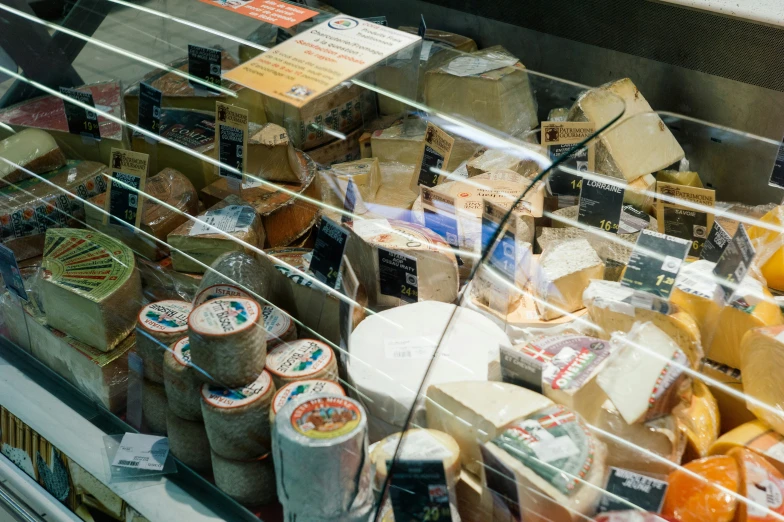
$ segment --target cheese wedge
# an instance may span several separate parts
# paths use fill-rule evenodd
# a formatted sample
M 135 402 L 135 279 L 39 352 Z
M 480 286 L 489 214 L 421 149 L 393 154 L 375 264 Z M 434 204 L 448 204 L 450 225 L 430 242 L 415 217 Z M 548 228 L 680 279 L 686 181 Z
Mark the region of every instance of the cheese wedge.
M 781 473 L 784 473 L 784 437 L 759 419 L 741 425 L 718 438 L 709 448 L 709 455 L 720 455 L 727 454 L 735 448 L 745 448 L 754 452 L 763 457 Z
M 599 135 L 596 145 L 596 171 L 602 174 L 631 181 L 665 168 L 681 160 L 686 154 L 661 119 L 653 110 L 629 77 L 587 91 L 579 97 L 570 111 L 569 121 L 593 121 L 598 129 L 616 121 Z
M 0 184 L 15 184 L 22 180 L 31 178 L 35 174 L 39 174 L 53 170 L 65 164 L 65 156 L 51 135 L 41 129 L 26 129 L 0 141 Z
M 727 494 L 726 489 L 733 493 L 738 493 L 740 489 L 740 469 L 736 459 L 726 456 L 714 456 L 693 461 L 671 473 L 668 479 L 668 488 L 661 514 L 682 522 L 733 522 L 738 504 L 737 495 Z
M 657 179 L 651 174 L 646 174 L 629 182 L 625 188 L 623 203 L 633 206 L 639 210 L 650 214 L 653 208 L 655 188 Z
M 380 162 L 395 162 L 414 166 L 418 166 L 422 157 L 423 145 L 425 137 L 426 124 L 423 120 L 411 118 L 405 120 L 401 123 L 396 122 L 391 126 L 373 131 L 371 138 L 372 157 L 378 158 Z M 448 164 L 443 166 L 449 170 L 455 168 L 465 161 L 472 157 L 478 147 L 476 143 L 468 140 L 459 135 L 452 135 L 455 140 L 449 158 Z
M 537 308 L 542 319 L 551 320 L 584 307 L 583 294 L 592 279 L 604 279 L 604 263 L 585 238 L 576 240 L 553 244 L 543 252 L 539 259 L 538 270 L 534 277 L 536 286 Z
M 461 471 L 460 448 L 454 438 L 447 434 L 436 430 L 428 429 L 410 429 L 403 432 L 394 434 L 379 441 L 370 453 L 371 466 L 375 472 L 373 478 L 373 486 L 376 491 L 382 491 L 388 474 L 387 460 L 441 459 L 444 464 L 447 486 L 451 489 L 456 487 Z
M 683 266 L 677 277 L 670 298 L 671 302 L 690 315 L 696 322 L 700 330 L 701 339 L 711 339 L 723 304 L 723 294 L 720 287 L 716 283 L 712 272 L 715 264 L 705 260 L 700 260 Z
M 767 459 L 753 451 L 743 448 L 736 448 L 729 451 L 728 456 L 735 458 L 738 463 L 740 474 L 740 484 L 739 493 L 746 501 L 738 502 L 736 520 L 743 522 L 756 522 L 780 520 L 784 514 L 784 476 Z
M 780 361 L 784 360 L 784 326 L 769 327 L 752 329 L 744 336 L 740 347 L 741 357 L 741 373 L 743 377 L 743 388 L 748 397 L 747 404 L 749 410 L 780 433 L 784 434 L 784 387 L 776 369 Z
M 307 169 L 300 161 L 293 147 L 285 130 L 278 125 L 269 123 L 265 125 L 259 130 L 248 138 L 248 173 L 252 176 L 257 176 L 265 180 L 292 183 L 301 183 L 307 179 L 308 175 Z
M 529 179 L 534 177 L 542 170 L 543 166 L 542 157 L 547 157 L 547 152 L 543 147 L 520 143 L 521 146 L 531 149 L 531 151 L 539 155 L 539 158 L 533 154 L 528 157 L 523 157 L 522 151 L 507 151 L 495 149 L 481 150 L 470 159 L 466 165 L 469 177 L 473 177 L 486 172 L 490 172 L 498 170 L 511 170 Z
M 687 443 L 684 461 L 686 462 L 714 454 L 709 451 L 720 432 L 720 414 L 718 404 L 706 384 L 695 378 L 692 382 L 692 395 L 689 403 L 682 403 L 673 410 L 673 414 L 677 420 L 680 428 L 686 435 Z

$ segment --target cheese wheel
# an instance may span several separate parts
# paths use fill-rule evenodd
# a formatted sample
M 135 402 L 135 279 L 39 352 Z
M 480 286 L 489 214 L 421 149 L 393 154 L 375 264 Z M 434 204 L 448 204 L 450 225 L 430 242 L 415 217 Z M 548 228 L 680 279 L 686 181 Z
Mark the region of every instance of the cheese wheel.
M 765 522 L 781 520 L 784 513 L 784 477 L 767 459 L 752 451 L 744 448 L 734 448 L 727 455 L 736 459 L 740 473 L 740 485 L 739 492 L 746 500 L 738 503 L 736 520 L 740 522 Z
M 273 298 L 276 274 L 272 267 L 250 254 L 243 252 L 226 252 L 218 257 L 206 271 L 202 279 L 194 301 L 194 307 L 216 297 L 245 297 L 256 300 L 262 305 Z
M 733 521 L 738 503 L 736 497 L 719 488 L 736 493 L 740 490 L 740 473 L 738 464 L 734 458 L 725 456 L 713 456 L 693 461 L 671 473 L 668 479 L 668 488 L 661 513 L 665 516 L 673 517 L 680 522 L 729 522 Z
M 784 384 L 779 371 L 780 365 L 784 359 L 784 326 L 751 329 L 744 337 L 739 350 L 741 354 L 741 373 L 743 381 L 743 389 L 747 396 L 747 406 L 750 411 L 777 431 L 784 434 Z
M 728 454 L 733 448 L 747 448 L 765 457 L 779 472 L 784 474 L 784 436 L 778 433 L 760 420 L 755 420 L 750 422 L 743 424 L 719 437 L 710 447 L 709 454 L 714 455 Z
M 692 383 L 692 396 L 689 404 L 680 404 L 673 412 L 681 429 L 686 435 L 687 445 L 684 457 L 685 462 L 704 457 L 714 453 L 710 451 L 720 432 L 720 414 L 718 404 L 716 400 L 705 383 L 695 379 Z
M 184 464 L 193 469 L 202 472 L 209 472 L 211 469 L 210 448 L 204 424 L 200 421 L 192 421 L 181 418 L 169 409 L 167 415 L 167 434 L 171 453 Z
M 136 329 L 136 352 L 142 359 L 144 366 L 144 378 L 159 383 L 164 383 L 163 368 L 163 359 L 168 347 L 179 339 L 187 330 L 187 320 L 192 308 L 191 303 L 173 300 L 165 300 L 151 303 L 143 307 L 138 315 Z
M 262 310 L 262 314 L 264 321 L 264 327 L 267 337 L 267 348 L 271 349 L 282 343 L 288 343 L 296 340 L 297 334 L 296 326 L 289 316 L 281 310 L 273 306 L 263 306 Z
M 199 288 L 199 290 L 193 302 L 193 306 L 195 307 L 213 299 L 224 297 L 240 297 L 250 299 L 254 299 L 253 296 L 236 286 L 228 284 L 217 284 L 204 287 L 203 284 Z
M 198 371 L 191 363 L 191 358 L 189 338 L 186 336 L 179 339 L 164 356 L 164 385 L 170 410 L 179 417 L 193 421 L 202 421 L 200 394 L 203 380 L 198 377 Z
M 315 380 L 304 380 L 291 382 L 278 389 L 272 400 L 269 417 L 272 424 L 277 413 L 284 405 L 293 400 L 298 400 L 308 395 L 315 394 L 327 394 L 335 396 L 345 396 L 346 394 L 342 386 L 336 382 L 325 380 L 313 379 Z
M 378 491 L 382 490 L 388 474 L 387 460 L 434 460 L 441 459 L 444 464 L 448 488 L 452 489 L 456 487 L 461 470 L 460 457 L 460 449 L 454 438 L 444 432 L 428 429 L 411 429 L 404 432 L 391 435 L 376 443 L 370 453 L 370 458 L 373 474 L 374 488 Z
M 198 375 L 208 381 L 229 387 L 243 386 L 254 381 L 262 372 L 266 359 L 266 333 L 261 323 L 261 308 L 255 301 L 243 298 L 219 298 L 207 302 L 195 308 L 188 319 L 192 363 L 201 371 Z
M 167 431 L 167 426 L 166 422 L 168 406 L 165 390 L 163 385 L 146 380 L 142 381 L 142 405 L 143 425 L 147 427 L 148 431 L 155 434 L 166 435 Z
M 331 348 L 323 342 L 311 339 L 300 339 L 288 343 L 282 344 L 270 351 L 267 357 L 266 370 L 271 374 L 276 386 L 281 387 L 288 383 L 301 380 L 319 379 L 333 381 L 338 381 L 337 360 Z
M 242 460 L 259 458 L 270 450 L 269 407 L 275 392 L 275 386 L 268 372 L 262 371 L 260 376 L 252 383 L 240 389 L 229 389 L 207 384 L 203 385 L 201 391 L 202 410 L 205 426 L 212 450 L 226 458 Z
M 755 240 L 763 246 L 759 253 L 765 261 L 761 268 L 761 272 L 769 287 L 784 292 L 784 247 L 781 242 L 781 236 L 778 231 L 760 227 L 753 226 L 748 228 L 749 239 Z M 780 230 L 784 224 L 784 206 L 778 205 L 760 218 L 761 222 Z
M 241 461 L 227 459 L 213 451 L 211 455 L 213 472 L 216 486 L 235 500 L 246 506 L 259 506 L 273 503 L 276 498 L 275 469 L 269 452 L 256 460 Z

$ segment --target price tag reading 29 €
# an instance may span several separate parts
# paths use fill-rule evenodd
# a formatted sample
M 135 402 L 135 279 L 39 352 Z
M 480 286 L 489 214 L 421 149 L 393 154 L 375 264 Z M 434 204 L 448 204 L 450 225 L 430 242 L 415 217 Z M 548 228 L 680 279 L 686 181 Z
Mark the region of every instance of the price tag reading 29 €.
M 149 155 L 141 153 L 112 148 L 110 157 L 111 177 L 105 200 L 105 209 L 104 224 L 127 224 L 139 229 L 142 215 L 143 195 L 148 167 Z
M 584 178 L 581 185 L 578 218 L 579 223 L 602 229 L 604 231 L 617 234 L 623 205 L 624 189 L 613 183 L 607 183 L 593 179 Z
M 390 498 L 394 514 L 395 520 L 423 522 L 437 521 L 442 522 L 451 522 L 450 500 L 443 460 L 405 460 L 399 459 L 395 461 L 387 460 L 387 468 L 393 470 L 391 475 Z
M 216 101 L 216 135 L 218 143 L 218 158 L 221 164 L 218 168 L 218 175 L 228 179 L 231 188 L 233 183 L 237 193 L 246 171 L 247 160 L 248 122 L 248 111 L 244 109 Z M 235 168 L 239 173 L 228 169 Z
M 622 285 L 637 290 L 649 293 L 663 298 L 668 299 L 678 273 L 691 247 L 691 241 L 674 237 L 648 230 L 642 230 L 632 253 L 622 280 Z

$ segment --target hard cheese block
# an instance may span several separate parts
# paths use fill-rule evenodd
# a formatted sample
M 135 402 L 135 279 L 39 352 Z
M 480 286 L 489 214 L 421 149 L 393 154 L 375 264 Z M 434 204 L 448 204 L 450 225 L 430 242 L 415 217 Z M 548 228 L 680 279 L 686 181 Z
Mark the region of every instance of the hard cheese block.
M 515 149 L 506 150 L 494 149 L 480 150 L 465 164 L 470 178 L 483 173 L 499 170 L 510 170 L 530 179 L 537 175 L 545 166 L 544 161 L 547 156 L 547 152 L 544 148 L 520 141 L 519 147 L 530 149 L 528 153 Z
M 651 107 L 630 79 L 626 78 L 587 91 L 579 97 L 570 111 L 569 121 L 587 121 L 595 123 L 597 129 L 613 124 L 599 135 L 596 145 L 596 172 L 617 178 L 633 181 L 643 176 L 663 169 L 681 160 L 685 155 L 683 150 L 659 116 L 653 112 Z
M 187 221 L 168 234 L 167 241 L 171 250 L 174 269 L 183 272 L 203 273 L 220 255 L 229 252 L 244 252 L 251 254 L 264 244 L 265 233 L 260 221 L 253 208 L 236 196 L 232 195 L 193 220 Z M 206 226 L 211 223 L 213 228 Z
M 102 234 L 83 230 L 69 229 L 49 229 L 46 236 L 43 265 L 44 271 L 39 288 L 41 299 L 46 312 L 48 324 L 101 351 L 109 351 L 130 333 L 134 327 L 139 306 L 141 302 L 141 283 L 132 251 L 120 242 Z
M 307 170 L 300 160 L 293 147 L 285 130 L 278 125 L 269 123 L 265 125 L 248 139 L 248 173 L 252 176 L 257 176 L 265 180 L 292 183 L 301 183 L 307 179 L 308 175 Z
M 755 415 L 747 409 L 747 402 L 740 370 L 723 365 L 708 359 L 704 359 L 699 369 L 700 373 L 705 377 L 704 381 L 715 398 L 719 408 L 721 424 L 720 432 L 725 433 L 745 423 L 755 420 Z
M 734 457 L 716 456 L 693 461 L 672 472 L 668 479 L 668 488 L 661 514 L 682 522 L 730 522 L 735 520 L 736 509 L 739 503 L 737 497 L 740 487 L 740 468 Z
M 687 377 L 688 361 L 685 355 L 678 347 L 674 341 L 652 323 L 637 323 L 627 335 L 618 334 L 613 336 L 612 343 L 617 353 L 599 374 L 597 382 L 611 400 L 626 422 L 630 424 L 654 419 L 669 414 L 680 400 L 680 387 Z
M 113 81 L 87 85 L 76 88 L 76 90 L 91 93 L 98 113 L 99 129 L 101 141 L 96 143 L 86 143 L 81 135 L 69 133 L 63 99 L 58 95 L 52 95 L 31 99 L 0 111 L 0 122 L 9 126 L 15 131 L 31 128 L 47 131 L 55 140 L 67 158 L 87 160 L 104 163 L 109 156 L 112 148 L 129 149 L 129 144 L 121 124 L 102 116 L 101 112 L 107 113 L 120 120 L 124 119 L 120 83 Z M 9 135 L 0 125 L 0 139 Z
M 763 250 L 758 253 L 760 259 L 767 258 L 761 268 L 762 274 L 770 287 L 780 291 L 784 290 L 784 248 L 781 244 L 779 231 L 784 223 L 784 207 L 777 206 L 760 218 L 763 223 L 774 228 L 773 230 L 759 226 L 749 227 L 748 232 L 750 238 L 757 241 L 763 245 Z
M 719 437 L 709 448 L 709 455 L 719 455 L 728 454 L 733 448 L 746 448 L 766 458 L 780 473 L 784 473 L 784 437 L 759 419 L 741 425 Z
M 777 370 L 779 364 L 784 358 L 784 326 L 751 329 L 744 337 L 740 346 L 741 360 L 741 374 L 743 378 L 743 389 L 747 396 L 747 405 L 749 410 L 780 433 L 784 434 L 784 384 Z
M 15 184 L 20 181 L 34 177 L 33 174 L 39 174 L 53 170 L 65 164 L 65 156 L 51 135 L 41 129 L 25 129 L 0 141 L 0 184 Z
M 141 81 L 161 91 L 162 95 L 162 107 L 166 109 L 171 108 L 202 110 L 214 114 L 217 101 L 234 104 L 249 109 L 249 121 L 261 124 L 266 123 L 266 119 L 261 94 L 251 89 L 223 80 L 220 86 L 235 93 L 236 97 L 217 91 L 210 91 L 207 87 L 194 89 L 186 76 L 174 73 L 170 69 L 175 69 L 187 74 L 189 66 L 187 57 L 175 61 L 169 64 L 167 70 L 156 70 L 147 74 Z M 134 124 L 138 124 L 139 96 L 139 85 L 135 84 L 123 93 L 127 122 Z M 227 71 L 236 67 L 239 63 L 226 51 L 221 51 L 221 71 Z
M 475 122 L 507 134 L 518 135 L 537 126 L 538 122 L 535 100 L 525 67 L 502 47 L 497 46 L 454 58 L 441 67 L 427 72 L 425 78 L 424 101 L 430 108 L 452 115 L 461 116 L 471 122 Z
M 322 207 L 322 214 L 336 221 L 341 221 L 345 215 L 337 210 L 347 210 L 354 216 L 367 214 L 368 209 L 366 203 L 374 201 L 381 184 L 381 175 L 378 161 L 375 157 L 333 165 L 330 169 L 319 170 L 319 180 L 321 199 L 327 206 Z M 349 186 L 353 187 L 349 198 Z
M 468 471 L 480 476 L 485 476 L 479 447 L 482 443 L 495 439 L 505 427 L 514 421 L 532 414 L 539 410 L 552 406 L 553 402 L 542 395 L 512 384 L 496 382 L 467 381 L 433 384 L 428 387 L 426 407 L 428 428 L 446 432 L 455 439 L 460 447 L 463 466 Z
M 602 487 L 606 471 L 606 446 L 592 435 L 587 426 L 578 416 L 563 406 L 555 405 L 538 410 L 505 427 L 489 442 L 484 443 L 483 448 L 487 453 L 485 465 L 498 468 L 497 461 L 511 473 L 515 479 L 521 514 L 524 520 L 538 520 L 581 521 L 593 512 L 602 495 Z
M 537 297 L 537 308 L 542 319 L 547 320 L 555 319 L 567 313 L 576 311 L 584 307 L 583 293 L 593 279 L 603 280 L 605 265 L 585 238 L 551 244 L 540 256 L 537 271 L 534 277 Z
M 136 254 L 152 261 L 157 261 L 169 255 L 169 249 L 166 241 L 168 234 L 189 220 L 189 216 L 198 214 L 198 203 L 197 192 L 190 181 L 181 173 L 173 169 L 167 168 L 146 180 L 144 192 L 141 223 L 140 224 L 141 233 L 124 225 L 108 224 L 104 226 L 106 192 L 96 195 L 85 208 L 86 220 L 87 225 L 115 238 L 129 246 Z
M 64 167 L 47 173 L 41 176 L 41 180 L 33 179 L 22 182 L 13 187 L 7 186 L 0 189 L 0 237 L 4 245 L 12 250 L 19 261 L 42 255 L 46 229 L 66 226 L 77 227 L 84 221 L 86 208 L 84 201 L 105 191 L 107 167 L 103 164 L 87 161 L 68 161 Z
M 395 162 L 410 165 L 418 165 L 422 158 L 422 154 L 426 128 L 426 121 L 411 118 L 398 122 L 389 127 L 375 130 L 371 137 L 371 143 L 372 157 L 378 158 L 380 162 Z M 472 157 L 479 145 L 458 135 L 454 135 L 455 142 L 449 157 L 449 163 L 443 166 L 450 171 L 464 161 Z
M 630 181 L 625 188 L 623 203 L 633 206 L 639 210 L 650 214 L 653 210 L 654 196 L 657 179 L 651 174 L 647 174 Z
M 364 131 L 360 128 L 347 135 L 345 139 L 337 140 L 325 144 L 307 151 L 307 155 L 317 164 L 327 166 L 332 164 L 353 161 L 363 158 L 360 147 L 360 139 Z

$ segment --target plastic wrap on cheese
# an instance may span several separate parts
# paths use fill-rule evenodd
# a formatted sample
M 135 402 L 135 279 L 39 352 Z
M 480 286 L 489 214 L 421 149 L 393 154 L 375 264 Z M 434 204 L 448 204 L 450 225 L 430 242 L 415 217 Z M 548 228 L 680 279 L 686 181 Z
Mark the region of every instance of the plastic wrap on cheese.
M 32 178 L 36 174 L 40 174 L 61 167 L 65 162 L 65 156 L 51 135 L 41 129 L 25 129 L 0 141 L 0 186 L 7 184 L 14 184 L 22 180 Z
M 757 257 L 755 261 L 761 267 L 761 271 L 769 287 L 784 292 L 784 241 L 782 233 L 784 229 L 784 206 L 779 205 L 760 218 L 761 222 L 769 228 L 765 228 L 764 225 L 747 227 L 749 236 L 757 247 Z
M 734 458 L 721 456 L 703 458 L 689 463 L 669 475 L 668 482 L 669 486 L 662 511 L 663 515 L 672 517 L 681 522 L 733 522 L 738 502 L 736 495 L 740 488 L 740 477 L 739 466 Z

